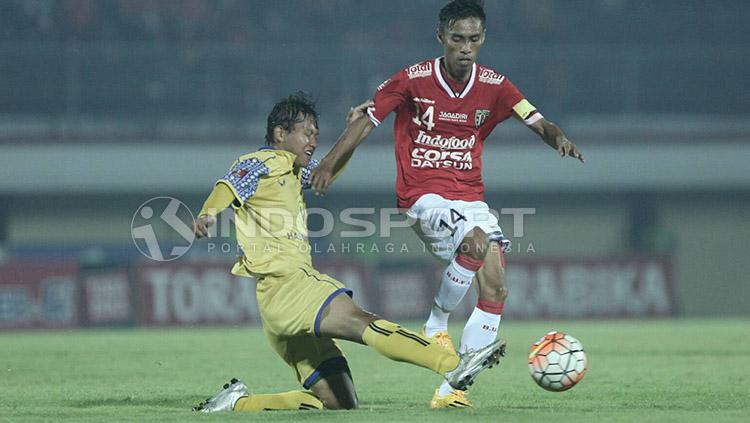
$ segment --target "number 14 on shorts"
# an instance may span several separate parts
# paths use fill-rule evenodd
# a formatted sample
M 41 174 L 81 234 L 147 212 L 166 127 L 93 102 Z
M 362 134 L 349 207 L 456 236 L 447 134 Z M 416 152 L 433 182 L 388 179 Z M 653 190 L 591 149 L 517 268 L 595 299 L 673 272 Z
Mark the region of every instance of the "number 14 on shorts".
M 451 222 L 449 223 L 442 219 L 441 218 L 439 227 L 446 228 L 450 233 L 452 237 L 457 229 L 457 225 L 455 225 L 461 221 L 467 221 L 466 217 L 457 210 L 452 208 L 450 210 L 450 218 Z

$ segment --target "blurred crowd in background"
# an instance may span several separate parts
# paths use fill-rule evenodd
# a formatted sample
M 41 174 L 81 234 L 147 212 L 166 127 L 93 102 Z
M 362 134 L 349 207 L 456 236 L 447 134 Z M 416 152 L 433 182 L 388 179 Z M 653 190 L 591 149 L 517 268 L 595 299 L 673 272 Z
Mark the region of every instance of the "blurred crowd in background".
M 9 0 L 0 2 L 0 51 L 5 59 L 0 65 L 0 127 L 6 128 L 3 138 L 74 137 L 86 137 L 82 119 L 124 119 L 92 132 L 99 137 L 110 134 L 140 138 L 189 138 L 197 129 L 174 133 L 165 130 L 165 119 L 184 119 L 171 127 L 190 127 L 197 117 L 205 118 L 217 138 L 232 139 L 246 136 L 248 127 L 236 132 L 239 123 L 259 126 L 275 100 L 299 88 L 317 96 L 324 122 L 338 121 L 348 108 L 370 96 L 378 84 L 404 66 L 439 55 L 441 50 L 434 37 L 440 1 L 423 0 L 374 2 L 341 0 L 302 1 L 184 0 Z M 541 110 L 561 123 L 581 116 L 620 115 L 648 117 L 653 114 L 738 116 L 750 112 L 750 102 L 727 81 L 742 79 L 750 62 L 745 46 L 750 40 L 742 18 L 750 13 L 750 1 L 666 1 L 650 2 L 628 0 L 534 1 L 486 1 L 488 37 L 479 61 L 509 76 Z M 4 118 L 34 115 L 34 120 L 19 130 L 18 124 L 4 125 Z
M 271 41 L 275 43 L 309 41 L 344 43 L 355 33 L 372 39 L 400 41 L 424 36 L 423 24 L 434 22 L 441 2 L 432 0 L 382 1 L 320 0 L 313 8 L 303 1 L 286 0 L 270 2 L 234 0 L 5 0 L 0 5 L 0 40 L 154 41 L 185 42 L 223 42 L 251 46 Z M 701 1 L 697 0 L 648 2 L 636 0 L 575 1 L 533 0 L 486 1 L 489 26 L 499 39 L 509 42 L 600 43 L 623 43 L 644 42 L 660 44 L 673 42 L 732 43 L 745 37 L 743 19 L 750 7 L 746 1 Z M 362 12 L 360 16 L 342 15 L 340 11 L 353 8 Z M 292 13 L 297 9 L 306 13 Z

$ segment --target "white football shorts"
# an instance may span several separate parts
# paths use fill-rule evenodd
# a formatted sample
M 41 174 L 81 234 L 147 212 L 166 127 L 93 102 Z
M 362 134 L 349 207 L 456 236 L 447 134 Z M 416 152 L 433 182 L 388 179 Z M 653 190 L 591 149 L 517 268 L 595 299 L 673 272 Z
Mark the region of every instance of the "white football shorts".
M 454 258 L 463 239 L 473 228 L 479 228 L 487 234 L 490 241 L 497 241 L 505 251 L 510 247 L 510 241 L 505 238 L 499 225 L 496 216 L 491 213 L 487 204 L 482 201 L 476 201 L 448 200 L 437 194 L 425 194 L 419 198 L 413 206 L 406 212 L 407 216 L 416 221 L 412 227 L 431 252 L 439 258 L 446 261 L 450 261 Z

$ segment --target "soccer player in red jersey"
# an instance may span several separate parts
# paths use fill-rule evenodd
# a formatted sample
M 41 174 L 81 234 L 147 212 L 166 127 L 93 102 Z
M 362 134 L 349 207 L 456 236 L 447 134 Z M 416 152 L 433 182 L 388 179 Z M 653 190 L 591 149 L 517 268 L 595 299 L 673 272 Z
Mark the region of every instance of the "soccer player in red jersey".
M 353 124 L 350 132 L 341 137 L 312 175 L 312 187 L 320 194 L 325 193 L 332 179 L 333 170 L 350 157 L 361 141 L 392 112 L 396 112 L 394 128 L 397 168 L 397 197 L 399 207 L 418 223 L 412 227 L 436 256 L 448 262 L 429 317 L 424 328 L 424 335 L 433 337 L 447 348 L 454 348 L 446 330 L 448 319 L 475 279 L 479 290 L 479 302 L 465 325 L 460 344 L 460 351 L 478 349 L 495 341 L 507 293 L 504 275 L 503 249 L 509 244 L 485 202 L 481 173 L 483 144 L 495 126 L 512 116 L 522 122 L 560 155 L 584 161 L 583 155 L 556 125 L 546 120 L 505 75 L 475 62 L 486 35 L 485 14 L 481 2 L 474 0 L 453 0 L 440 10 L 437 37 L 443 48 L 443 57 L 423 61 L 403 69 L 377 87 L 373 106 L 368 111 L 369 119 L 362 118 Z M 470 404 L 463 393 L 443 383 L 436 392 L 430 405 L 435 408 L 464 407 Z

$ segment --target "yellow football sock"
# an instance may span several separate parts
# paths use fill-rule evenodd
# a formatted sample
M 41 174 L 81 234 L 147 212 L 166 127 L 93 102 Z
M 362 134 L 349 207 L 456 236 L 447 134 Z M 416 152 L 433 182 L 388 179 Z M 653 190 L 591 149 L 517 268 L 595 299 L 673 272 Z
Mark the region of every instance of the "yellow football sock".
M 363 340 L 365 344 L 371 347 L 383 355 L 394 360 L 406 362 L 430 369 L 441 375 L 456 368 L 460 360 L 456 353 L 447 350 L 438 344 L 394 323 L 381 319 L 370 324 L 363 333 Z
M 282 410 L 308 410 L 323 409 L 323 404 L 315 395 L 310 392 L 304 391 L 291 391 L 286 393 L 252 395 L 241 398 L 236 402 L 233 411 L 259 411 Z

